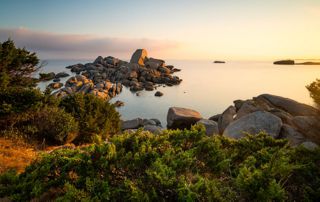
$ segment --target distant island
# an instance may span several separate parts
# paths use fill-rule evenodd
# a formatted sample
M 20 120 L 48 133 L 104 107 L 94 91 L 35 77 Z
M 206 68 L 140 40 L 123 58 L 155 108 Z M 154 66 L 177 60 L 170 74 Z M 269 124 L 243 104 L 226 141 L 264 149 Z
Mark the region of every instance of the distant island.
M 320 65 L 320 62 L 309 62 L 295 63 L 295 61 L 293 60 L 278 60 L 280 61 L 276 61 L 272 64 L 279 65 Z
M 224 61 L 219 61 L 217 60 L 212 63 L 221 63 L 219 64 L 224 63 L 226 62 Z

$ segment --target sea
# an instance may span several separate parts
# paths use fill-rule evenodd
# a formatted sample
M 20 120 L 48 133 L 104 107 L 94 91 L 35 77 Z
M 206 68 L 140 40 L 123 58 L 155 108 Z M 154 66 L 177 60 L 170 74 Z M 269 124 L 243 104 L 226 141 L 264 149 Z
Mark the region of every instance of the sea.
M 169 87 L 159 87 L 154 91 L 142 91 L 139 97 L 124 86 L 122 93 L 111 99 L 110 102 L 113 103 L 118 100 L 123 101 L 125 105 L 117 109 L 121 115 L 121 120 L 127 120 L 140 117 L 149 119 L 154 118 L 159 119 L 164 127 L 166 126 L 166 120 L 168 109 L 173 106 L 193 109 L 201 113 L 204 118 L 208 118 L 212 116 L 223 112 L 228 106 L 233 105 L 233 101 L 239 99 L 245 100 L 265 93 L 277 95 L 293 99 L 306 104 L 314 105 L 306 86 L 320 77 L 320 65 L 273 65 L 273 61 L 228 61 L 224 64 L 218 64 L 208 60 L 167 60 L 165 64 L 170 64 L 182 70 L 174 74 L 183 79 L 180 85 Z M 47 72 L 65 72 L 74 75 L 65 67 L 72 64 L 92 62 L 92 60 L 44 60 L 45 65 L 40 69 L 39 73 Z M 50 82 L 42 82 L 37 86 L 43 91 Z M 154 97 L 155 91 L 161 91 L 164 95 L 161 97 Z M 63 78 L 62 80 L 63 84 L 68 78 Z

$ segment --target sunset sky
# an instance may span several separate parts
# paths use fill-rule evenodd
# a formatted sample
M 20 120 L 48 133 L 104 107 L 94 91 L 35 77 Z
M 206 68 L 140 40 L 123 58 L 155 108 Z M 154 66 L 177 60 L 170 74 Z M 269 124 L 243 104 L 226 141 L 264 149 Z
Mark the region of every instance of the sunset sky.
M 125 59 L 130 58 L 132 52 L 138 48 L 146 48 L 151 54 L 166 59 L 192 59 L 267 60 L 290 58 L 320 58 L 320 0 L 227 0 L 223 1 L 213 0 L 164 0 L 158 1 L 148 0 L 119 0 L 115 1 L 95 0 L 56 0 L 52 1 L 34 0 L 1 0 L 0 25 L 0 40 L 3 41 L 10 37 L 20 46 L 24 46 L 38 53 L 42 59 L 58 58 L 83 59 L 93 58 L 99 55 L 113 55 Z

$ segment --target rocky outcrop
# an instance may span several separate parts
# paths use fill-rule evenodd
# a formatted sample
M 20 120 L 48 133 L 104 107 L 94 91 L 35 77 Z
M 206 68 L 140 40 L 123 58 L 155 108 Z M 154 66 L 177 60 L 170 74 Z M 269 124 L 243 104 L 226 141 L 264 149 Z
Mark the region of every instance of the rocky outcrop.
M 205 126 L 206 131 L 206 135 L 211 136 L 217 134 L 219 134 L 218 123 L 214 121 L 206 119 L 202 119 L 198 121 L 197 124 L 201 124 Z
M 275 138 L 279 136 L 282 125 L 282 123 L 281 119 L 274 115 L 268 112 L 261 111 L 257 111 L 244 116 L 237 120 L 233 122 L 224 130 L 223 135 L 229 137 L 233 138 L 238 139 L 245 136 L 245 133 L 256 134 L 260 132 L 265 132 Z
M 185 108 L 175 107 L 170 107 L 167 114 L 167 127 L 170 128 L 175 129 L 180 128 L 178 129 L 190 128 L 190 126 L 194 124 L 201 119 L 202 119 L 202 117 L 200 113 L 194 110 Z
M 209 119 L 218 122 L 219 133 L 232 138 L 240 138 L 244 136 L 244 131 L 253 134 L 263 131 L 266 132 L 275 138 L 283 138 L 288 139 L 290 146 L 297 146 L 307 142 L 306 145 L 316 144 L 320 145 L 320 119 L 319 117 L 320 113 L 317 109 L 305 104 L 301 103 L 288 98 L 267 94 L 263 94 L 248 100 L 234 100 L 234 106 L 229 106 L 220 116 L 220 114 L 210 117 Z
M 108 100 L 116 96 L 116 95 L 121 93 L 122 89 L 122 84 L 120 83 L 112 83 L 108 80 L 103 81 L 96 84 L 93 83 L 93 81 L 81 75 L 77 75 L 68 79 L 66 82 L 65 87 L 58 91 L 53 94 L 59 97 L 63 97 L 77 93 L 88 94 L 92 94 L 103 99 Z
M 318 110 L 310 106 L 305 104 L 299 103 L 291 99 L 273 95 L 267 94 L 263 94 L 258 97 L 266 98 L 265 99 L 270 102 L 270 104 L 277 108 L 283 109 L 285 111 L 289 113 L 294 116 L 314 116 L 318 114 L 319 112 Z
M 100 56 L 95 59 L 93 63 L 81 64 L 77 64 L 65 67 L 75 73 L 80 74 L 85 77 L 89 81 L 81 91 L 85 93 L 91 93 L 100 97 L 107 99 L 114 97 L 118 92 L 118 86 L 122 89 L 122 85 L 129 88 L 132 91 L 139 91 L 146 90 L 151 91 L 156 89 L 157 85 L 164 84 L 168 86 L 178 85 L 182 80 L 177 76 L 171 75 L 178 70 L 171 65 L 166 65 L 164 60 L 152 58 L 148 58 L 147 51 L 144 49 L 138 49 L 132 56 L 130 63 L 111 56 L 105 57 Z M 81 84 L 66 86 L 69 89 L 63 89 L 55 95 L 61 96 L 65 96 L 79 91 Z M 102 87 L 106 81 L 116 86 L 116 93 L 108 88 Z M 60 77 L 66 75 L 63 73 L 59 73 Z M 156 94 L 160 96 L 160 93 Z

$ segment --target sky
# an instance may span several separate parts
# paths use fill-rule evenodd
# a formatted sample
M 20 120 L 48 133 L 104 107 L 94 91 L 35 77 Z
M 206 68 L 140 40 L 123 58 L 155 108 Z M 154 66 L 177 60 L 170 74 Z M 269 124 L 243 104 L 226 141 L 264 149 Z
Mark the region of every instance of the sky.
M 113 0 L 56 0 L 52 1 L 36 0 L 0 0 L 0 41 L 4 41 L 9 37 L 15 41 L 17 45 L 36 52 L 43 59 L 91 59 L 99 55 L 106 56 L 111 55 L 124 59 L 130 58 L 135 49 L 145 48 L 151 56 L 165 59 L 216 60 L 263 60 L 313 58 L 320 58 L 320 0 L 218 0 Z

